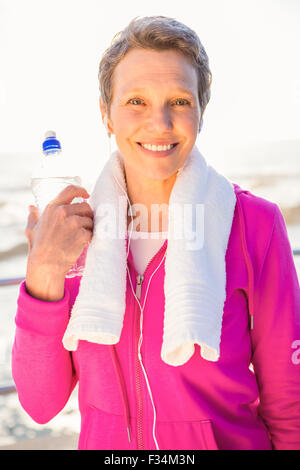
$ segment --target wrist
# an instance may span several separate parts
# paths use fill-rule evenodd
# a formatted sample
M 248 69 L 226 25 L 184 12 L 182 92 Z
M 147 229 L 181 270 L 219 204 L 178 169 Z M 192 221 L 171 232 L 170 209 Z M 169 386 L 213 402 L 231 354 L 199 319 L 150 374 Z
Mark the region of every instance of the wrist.
M 32 296 L 40 300 L 52 302 L 56 302 L 63 299 L 64 295 L 64 287 L 65 275 L 56 265 L 48 266 L 36 263 L 32 259 L 28 259 L 26 278 L 25 282 L 27 293 Z

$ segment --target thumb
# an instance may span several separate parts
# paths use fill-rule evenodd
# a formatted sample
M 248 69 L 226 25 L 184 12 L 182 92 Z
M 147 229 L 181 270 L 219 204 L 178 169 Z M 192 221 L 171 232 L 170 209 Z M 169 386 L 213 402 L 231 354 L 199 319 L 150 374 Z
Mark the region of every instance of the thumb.
M 28 207 L 29 211 L 29 217 L 33 218 L 32 219 L 32 220 L 40 218 L 39 217 L 38 209 L 37 207 L 33 205 L 29 205 Z
M 38 221 L 39 217 L 38 210 L 35 206 L 31 205 L 27 208 L 29 209 L 29 214 L 27 219 L 27 223 L 25 231 L 25 234 L 28 240 L 29 244 L 30 248 L 32 244 L 32 237 L 33 233 L 32 232 L 34 228 Z

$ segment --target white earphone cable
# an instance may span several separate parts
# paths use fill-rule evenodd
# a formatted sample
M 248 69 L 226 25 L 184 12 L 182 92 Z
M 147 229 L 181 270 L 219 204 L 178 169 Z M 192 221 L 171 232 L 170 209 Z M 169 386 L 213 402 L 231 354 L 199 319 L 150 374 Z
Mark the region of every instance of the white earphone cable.
M 143 339 L 143 314 L 145 302 L 147 297 L 148 291 L 152 278 L 155 273 L 159 268 L 163 261 L 166 255 L 164 255 L 158 266 L 152 274 L 149 280 L 145 296 L 144 301 L 143 307 L 142 308 L 140 302 L 135 293 L 133 288 L 128 266 L 127 267 L 128 275 L 132 291 L 133 294 L 139 306 L 141 315 L 140 316 L 140 335 L 138 343 L 138 357 L 144 376 L 150 398 L 153 409 L 154 418 L 153 421 L 153 439 L 155 443 L 156 449 L 159 450 L 159 448 L 156 437 L 155 433 L 156 423 L 156 417 L 157 417 L 151 389 L 149 382 L 149 380 L 142 361 L 141 350 L 142 343 Z M 115 175 L 113 175 L 116 181 L 120 188 L 126 196 L 129 204 L 129 209 L 132 223 L 133 222 L 132 207 L 127 193 L 121 185 Z M 128 258 L 131 236 L 133 229 L 133 224 L 131 224 L 131 229 L 128 242 L 127 254 L 127 258 Z M 111 142 L 109 136 L 109 156 L 111 156 Z

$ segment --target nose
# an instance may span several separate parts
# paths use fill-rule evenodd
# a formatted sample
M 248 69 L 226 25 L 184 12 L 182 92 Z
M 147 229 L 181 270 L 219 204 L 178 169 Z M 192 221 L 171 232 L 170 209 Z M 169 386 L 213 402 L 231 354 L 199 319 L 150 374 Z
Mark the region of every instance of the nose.
M 172 117 L 170 111 L 166 106 L 161 106 L 163 107 L 158 107 L 149 111 L 148 119 L 146 125 L 146 129 L 153 134 L 161 135 L 163 133 L 172 130 L 173 126 Z

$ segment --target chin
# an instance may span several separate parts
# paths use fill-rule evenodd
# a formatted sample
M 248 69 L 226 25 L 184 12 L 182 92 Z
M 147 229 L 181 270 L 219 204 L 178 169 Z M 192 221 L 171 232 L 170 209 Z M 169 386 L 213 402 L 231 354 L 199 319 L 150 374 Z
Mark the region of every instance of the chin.
M 160 181 L 166 180 L 176 175 L 177 172 L 180 167 L 180 165 L 178 165 L 178 166 L 167 169 L 168 168 L 156 169 L 158 168 L 152 170 L 152 171 L 148 169 L 148 171 L 141 171 L 144 177 L 150 179 Z

